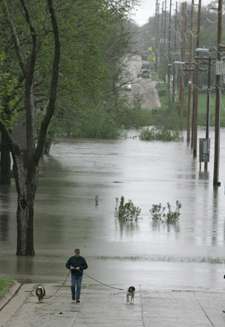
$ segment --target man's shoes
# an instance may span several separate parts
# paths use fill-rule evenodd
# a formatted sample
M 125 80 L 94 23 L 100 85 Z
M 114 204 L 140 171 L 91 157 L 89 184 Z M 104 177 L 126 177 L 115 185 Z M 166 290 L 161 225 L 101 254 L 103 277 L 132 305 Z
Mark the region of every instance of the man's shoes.
M 78 299 L 77 298 L 76 303 L 80 303 L 80 300 Z

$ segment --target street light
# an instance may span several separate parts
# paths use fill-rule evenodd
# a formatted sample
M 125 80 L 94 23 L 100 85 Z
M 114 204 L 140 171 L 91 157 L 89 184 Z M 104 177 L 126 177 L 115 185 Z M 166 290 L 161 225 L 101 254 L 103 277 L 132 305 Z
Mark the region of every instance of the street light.
M 181 68 L 182 67 L 186 64 L 185 63 L 184 61 L 175 60 L 173 63 L 173 90 L 172 95 L 173 103 L 175 103 L 176 87 L 175 82 L 176 84 L 176 75 L 175 66 L 177 66 Z
M 199 54 L 208 56 L 209 54 L 209 49 L 207 48 L 196 48 L 195 51 L 196 54 Z
M 220 147 L 220 122 L 221 100 L 221 77 L 220 75 L 216 75 L 216 94 L 215 115 L 215 136 L 214 157 L 214 169 L 213 182 L 213 186 L 216 187 L 220 186 L 219 177 L 219 169 Z M 217 32 L 217 62 L 221 61 L 220 47 L 222 39 L 222 32 L 223 24 L 222 26 L 223 12 L 223 0 L 218 0 L 218 5 Z
M 196 64 L 196 68 L 194 72 L 193 81 L 193 95 L 192 114 L 192 140 L 191 145 L 193 149 L 193 157 L 196 158 L 197 154 L 197 143 L 198 135 L 197 137 L 198 129 L 197 121 L 198 115 L 198 94 L 199 74 L 198 67 Z M 201 17 L 201 12 L 202 0 L 198 0 L 198 5 L 197 24 L 196 47 L 197 48 L 199 48 L 200 43 Z
M 184 65 L 186 63 L 183 61 L 174 61 L 174 64 L 177 65 Z

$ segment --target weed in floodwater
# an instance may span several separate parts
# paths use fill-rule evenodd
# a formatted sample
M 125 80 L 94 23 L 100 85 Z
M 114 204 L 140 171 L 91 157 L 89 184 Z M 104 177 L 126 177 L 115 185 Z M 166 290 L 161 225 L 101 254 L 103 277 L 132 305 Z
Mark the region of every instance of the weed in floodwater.
M 134 203 L 130 200 L 129 199 L 126 203 L 124 196 L 121 196 L 119 206 L 118 205 L 118 198 L 116 198 L 116 203 L 115 214 L 121 222 L 136 222 L 140 216 L 141 212 L 141 208 L 138 208 L 140 207 L 134 205 Z
M 175 210 L 173 210 L 171 205 L 168 201 L 165 207 L 164 205 L 163 207 L 162 203 L 157 204 L 153 204 L 151 209 L 150 210 L 151 215 L 154 223 L 159 223 L 176 224 L 179 220 L 180 214 L 181 204 L 177 199 L 176 204 L 176 206 Z
M 178 130 L 172 130 L 165 128 L 152 127 L 150 128 L 143 128 L 141 131 L 140 136 L 139 136 L 141 140 L 146 141 L 152 141 L 156 140 L 163 141 L 177 141 L 180 139 Z

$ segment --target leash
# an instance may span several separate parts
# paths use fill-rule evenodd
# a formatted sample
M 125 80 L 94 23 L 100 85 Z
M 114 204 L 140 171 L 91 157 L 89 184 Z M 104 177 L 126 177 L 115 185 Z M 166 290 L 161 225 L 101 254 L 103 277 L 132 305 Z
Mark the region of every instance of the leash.
M 126 290 L 125 289 L 117 287 L 112 286 L 101 281 L 88 274 L 85 272 L 84 271 L 84 275 L 90 279 L 93 280 L 99 284 L 105 287 L 118 290 L 122 291 Z
M 45 299 L 49 299 L 56 296 L 56 295 L 59 291 L 60 290 L 64 287 L 66 283 L 70 273 L 70 271 L 68 271 L 63 281 L 56 290 L 55 293 L 54 292 L 51 296 L 45 297 Z
M 108 288 L 115 289 L 120 291 L 124 291 L 125 289 L 123 288 L 115 287 L 101 281 L 90 275 L 85 272 L 84 271 L 84 275 L 88 278 L 95 281 L 96 282 L 101 285 Z M 46 299 L 51 299 L 51 298 L 56 296 L 59 291 L 64 287 L 70 274 L 70 270 L 69 270 L 66 275 L 63 281 L 52 295 L 43 297 Z M 35 296 L 34 292 L 37 285 L 35 285 L 32 290 L 31 292 L 32 296 Z
M 44 299 L 51 299 L 51 298 L 56 296 L 56 295 L 59 291 L 60 290 L 64 287 L 67 281 L 68 277 L 70 273 L 70 271 L 68 271 L 68 274 L 67 272 L 63 281 L 52 295 L 48 296 L 44 296 Z M 30 292 L 32 296 L 35 296 L 35 291 L 36 287 L 40 284 L 36 284 L 35 286 L 34 284 L 32 291 L 28 291 Z

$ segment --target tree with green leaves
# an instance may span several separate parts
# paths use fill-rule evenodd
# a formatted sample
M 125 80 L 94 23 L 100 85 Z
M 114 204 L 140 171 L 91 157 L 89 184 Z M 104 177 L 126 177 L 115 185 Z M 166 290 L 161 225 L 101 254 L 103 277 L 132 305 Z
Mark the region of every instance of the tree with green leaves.
M 69 136 L 108 138 L 115 136 L 118 124 L 117 117 L 118 111 L 122 107 L 122 103 L 120 99 L 120 90 L 121 86 L 120 79 L 123 58 L 130 50 L 130 26 L 128 14 L 135 1 L 86 0 L 86 1 L 79 0 L 71 3 L 70 10 L 64 10 L 65 24 L 63 25 L 62 52 L 62 59 L 61 64 L 63 75 L 60 79 L 60 90 L 58 98 L 58 110 L 52 126 L 52 132 Z
M 7 105 L 1 105 L 0 120 L 0 129 L 7 139 L 13 159 L 15 181 L 18 195 L 17 208 L 17 255 L 34 255 L 33 227 L 34 209 L 34 202 L 36 190 L 36 185 L 37 169 L 43 150 L 49 125 L 55 111 L 57 94 L 59 72 L 60 56 L 60 44 L 59 31 L 55 8 L 52 0 L 35 3 L 26 0 L 10 1 L 2 0 L 1 5 L 4 15 L 2 23 L 7 31 L 6 36 L 13 44 L 14 55 L 9 51 L 6 50 L 5 59 L 5 66 L 9 68 L 5 76 L 9 80 L 4 83 L 6 88 L 1 97 L 2 103 L 12 83 L 14 92 L 10 92 L 11 101 L 15 101 L 17 94 L 17 89 L 20 89 L 21 103 L 22 108 L 20 111 L 17 106 L 14 114 L 14 105 L 7 100 Z M 37 129 L 35 119 L 39 109 L 39 98 L 37 95 L 38 91 L 44 89 L 38 87 L 43 80 L 43 76 L 40 76 L 40 70 L 43 54 L 46 51 L 51 53 L 48 57 L 49 70 L 50 74 L 44 84 L 49 86 L 43 98 L 47 100 L 42 110 L 43 111 L 41 121 Z M 16 128 L 19 124 L 20 138 L 15 139 L 13 133 Z M 19 119 L 14 124 L 15 115 L 19 115 Z M 8 106 L 8 113 L 5 111 Z M 52 43 L 49 41 L 52 37 Z

